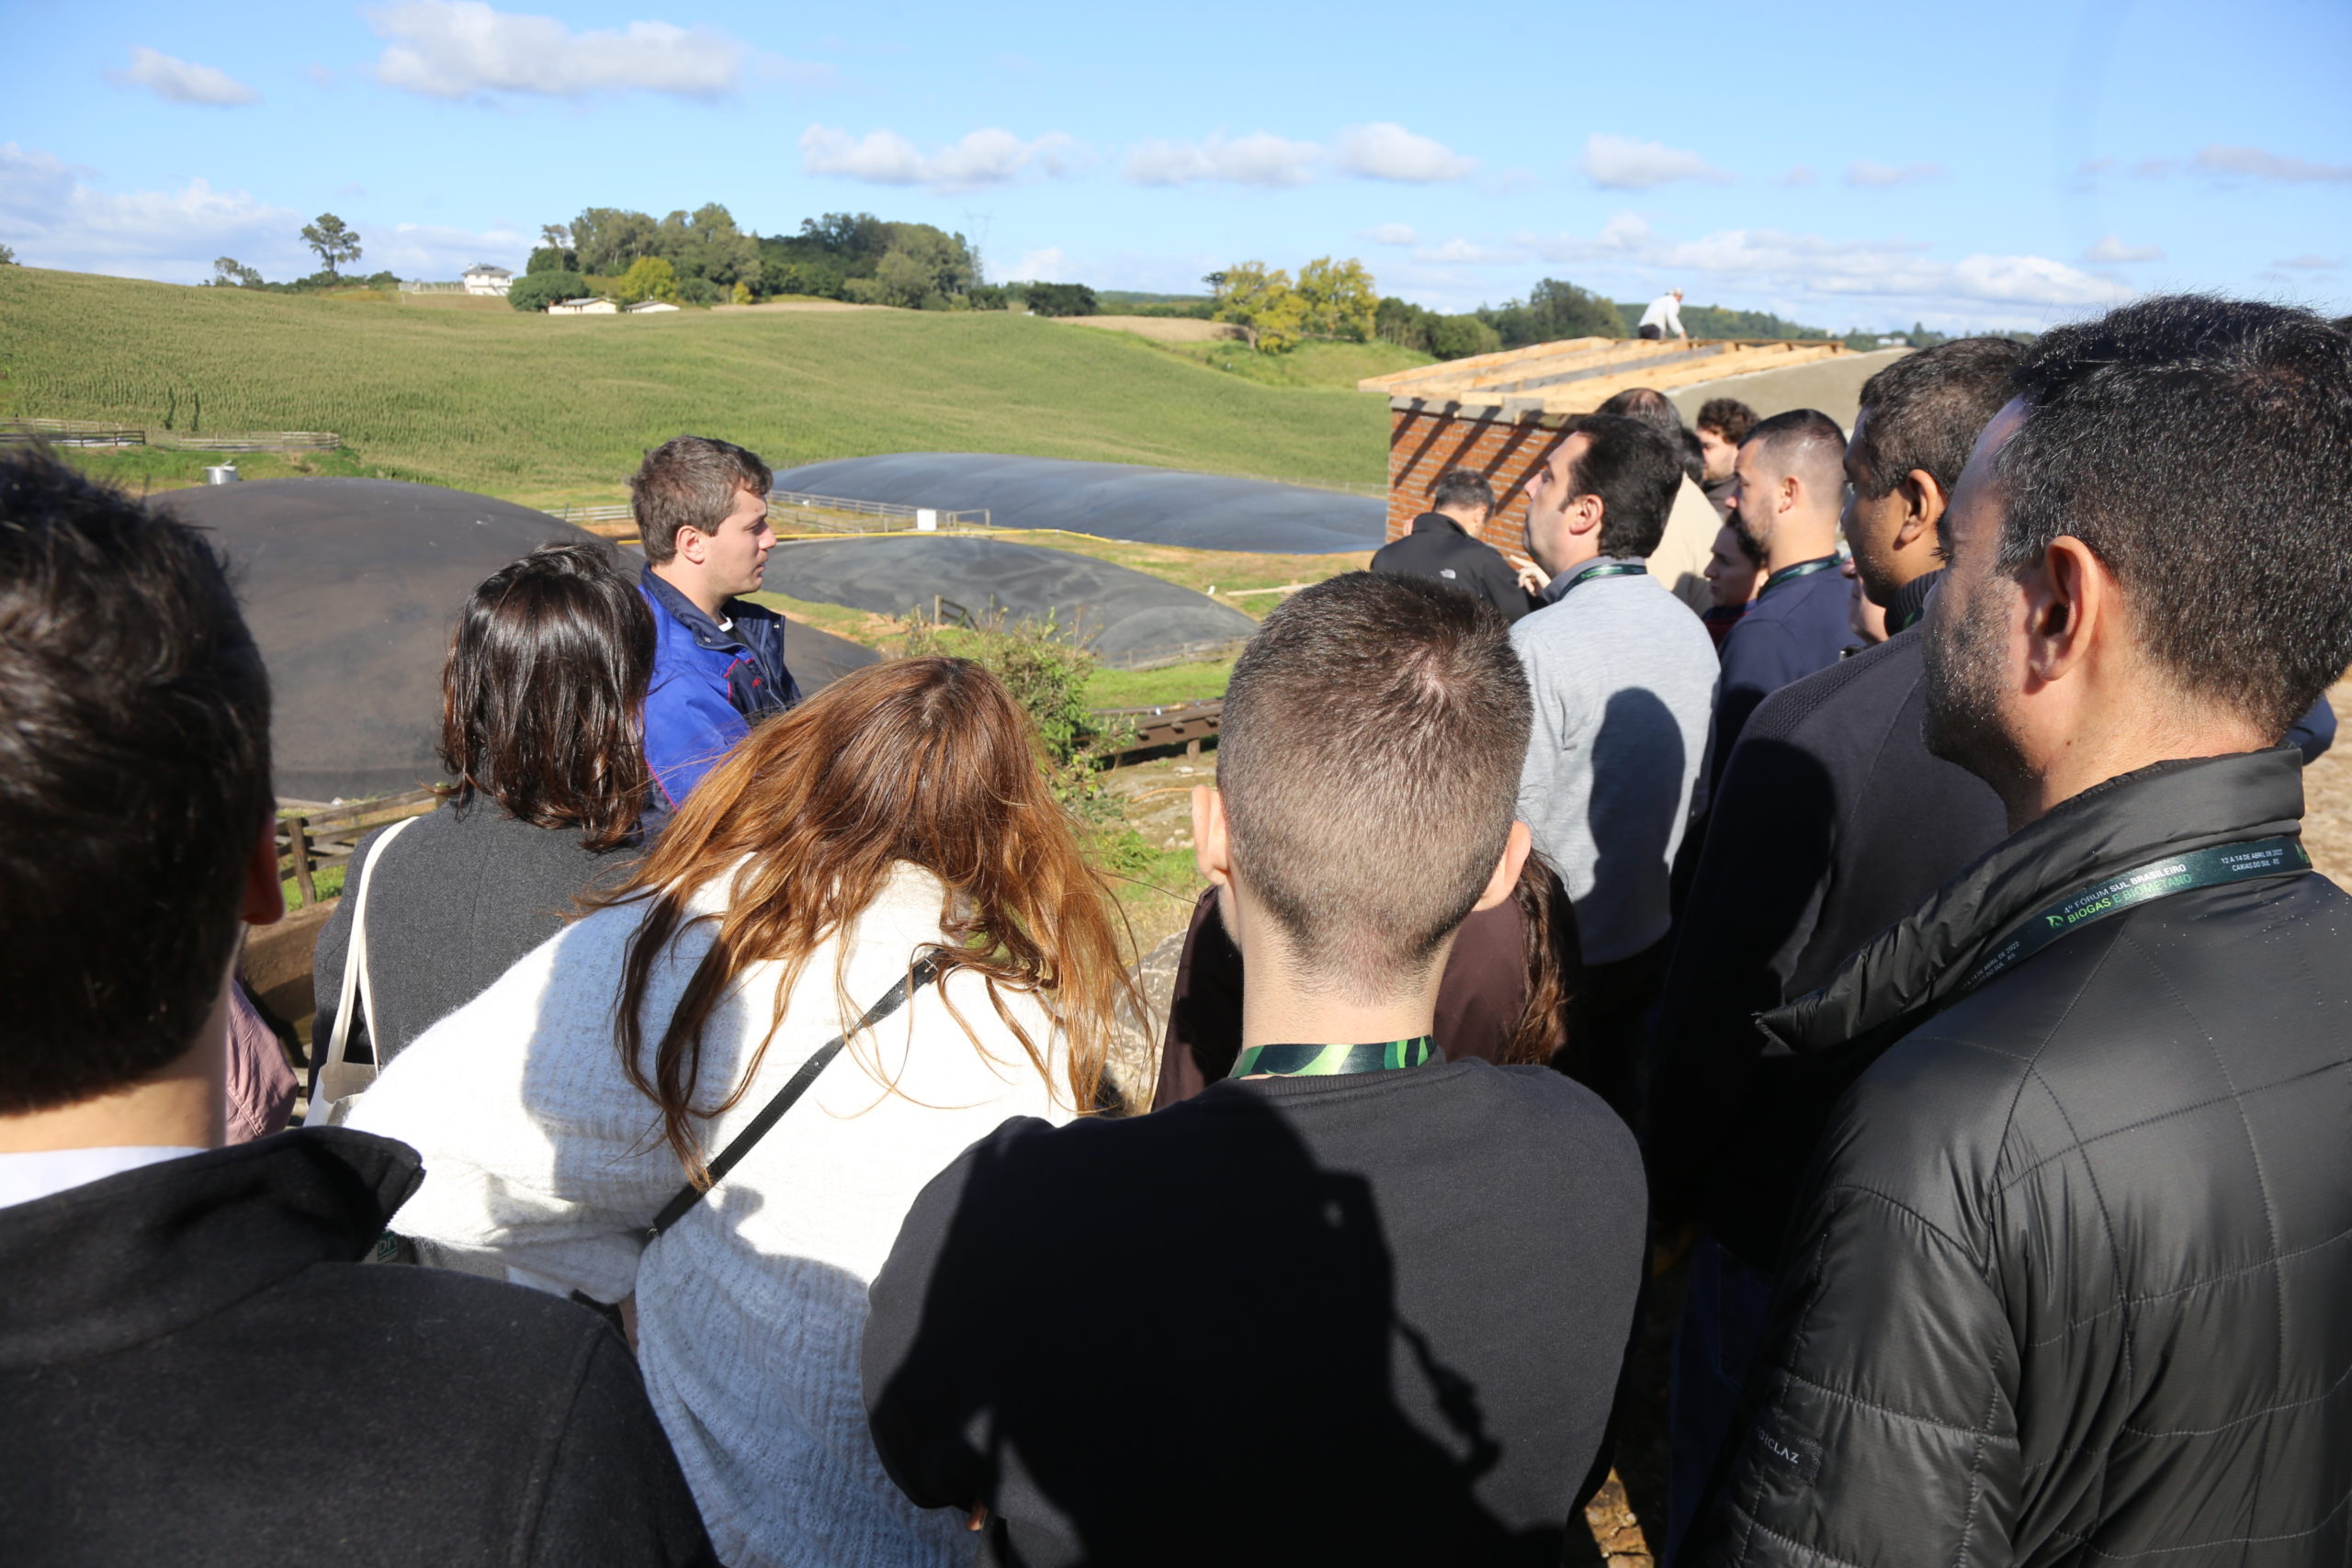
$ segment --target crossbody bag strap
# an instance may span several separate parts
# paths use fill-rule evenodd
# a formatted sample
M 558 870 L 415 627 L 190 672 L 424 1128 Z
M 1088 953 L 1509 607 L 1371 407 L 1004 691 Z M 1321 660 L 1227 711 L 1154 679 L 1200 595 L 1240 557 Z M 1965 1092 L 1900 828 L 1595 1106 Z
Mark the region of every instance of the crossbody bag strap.
M 795 1104 L 842 1048 L 850 1035 L 865 1031 L 895 1013 L 918 991 L 936 979 L 939 964 L 928 955 L 919 961 L 847 1031 L 817 1048 L 750 1123 L 709 1165 L 707 1186 L 688 1183 L 665 1205 L 643 1233 L 643 1240 L 650 1245 L 695 1208 L 707 1192 L 727 1176 Z
M 389 826 L 377 840 L 360 867 L 357 881 L 348 897 L 353 899 L 354 916 L 341 980 L 335 1021 L 316 1074 L 314 1095 L 305 1122 L 323 1124 L 338 1100 L 368 1086 L 383 1062 L 383 1049 L 372 1010 L 372 989 L 368 981 L 368 896 L 373 874 L 392 841 L 421 818 L 411 817 Z M 354 1020 L 365 1014 L 373 1062 L 365 1065 L 349 1062 L 348 1048 Z

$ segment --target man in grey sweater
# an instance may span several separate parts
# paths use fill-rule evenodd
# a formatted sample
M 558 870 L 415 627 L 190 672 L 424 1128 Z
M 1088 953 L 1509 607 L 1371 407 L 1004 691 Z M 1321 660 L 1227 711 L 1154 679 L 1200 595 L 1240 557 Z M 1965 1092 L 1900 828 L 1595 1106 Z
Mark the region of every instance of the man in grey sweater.
M 1543 607 L 1517 624 L 1511 636 L 1534 691 L 1534 721 L 1520 791 L 1519 816 L 1531 826 L 1535 851 L 1558 873 L 1574 904 L 1588 971 L 1580 1040 L 1571 1041 L 1580 1075 L 1623 1111 L 1629 1104 L 1644 1016 L 1661 982 L 1668 922 L 1668 879 L 1705 753 L 1717 662 L 1705 627 L 1646 571 L 1643 559 L 1657 547 L 1682 478 L 1678 452 L 1656 429 L 1628 417 L 1581 415 L 1528 486 L 1527 549 L 1550 578 Z

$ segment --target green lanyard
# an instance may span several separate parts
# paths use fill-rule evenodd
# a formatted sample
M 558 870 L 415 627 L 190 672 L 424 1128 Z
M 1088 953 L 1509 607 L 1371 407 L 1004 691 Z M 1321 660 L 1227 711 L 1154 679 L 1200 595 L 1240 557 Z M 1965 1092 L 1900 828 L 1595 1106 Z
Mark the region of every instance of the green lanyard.
M 1560 591 L 1559 598 L 1563 598 L 1586 581 L 1629 575 L 1646 575 L 1646 567 L 1640 563 L 1600 561 L 1588 566 L 1575 574 Z
M 1838 569 L 1841 563 L 1836 556 L 1802 562 L 1781 569 L 1767 577 L 1759 594 L 1783 583 L 1818 573 Z
M 2050 905 L 2018 924 L 2007 938 L 1962 983 L 1959 994 L 1966 994 L 2075 930 L 2141 904 L 2178 893 L 2266 876 L 2302 873 L 2312 866 L 2309 856 L 2296 836 L 2278 836 L 2226 844 L 2151 861 L 2115 874 Z
M 1319 1077 L 1411 1068 L 1444 1059 L 1430 1035 L 1412 1039 L 1358 1044 L 1311 1044 L 1271 1043 L 1244 1048 L 1230 1075 L 1238 1078 L 1258 1074 L 1290 1077 Z

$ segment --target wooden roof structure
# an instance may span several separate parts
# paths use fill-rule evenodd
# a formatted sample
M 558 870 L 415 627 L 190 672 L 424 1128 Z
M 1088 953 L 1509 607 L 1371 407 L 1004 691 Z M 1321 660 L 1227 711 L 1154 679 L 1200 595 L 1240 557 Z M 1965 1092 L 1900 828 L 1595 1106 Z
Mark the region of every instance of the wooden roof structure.
M 1394 408 L 1490 411 L 1486 417 L 1524 420 L 1590 412 L 1617 393 L 1638 387 L 1662 390 L 1835 357 L 1849 352 L 1837 340 L 1709 340 L 1672 341 L 1587 337 L 1544 344 L 1362 379 L 1358 390 L 1387 393 Z

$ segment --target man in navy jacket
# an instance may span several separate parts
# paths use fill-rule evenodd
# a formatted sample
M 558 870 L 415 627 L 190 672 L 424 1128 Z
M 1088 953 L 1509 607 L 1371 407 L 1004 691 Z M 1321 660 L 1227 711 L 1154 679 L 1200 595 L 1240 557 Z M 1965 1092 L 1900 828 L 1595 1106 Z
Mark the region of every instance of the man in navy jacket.
M 1719 780 L 1741 729 L 1758 704 L 1774 692 L 1837 661 L 1853 637 L 1849 625 L 1850 592 L 1838 567 L 1837 538 L 1845 486 L 1845 435 L 1834 421 L 1817 411 L 1797 409 L 1758 423 L 1741 446 L 1735 468 L 1736 524 L 1764 554 L 1768 576 L 1757 599 L 1724 640 L 1709 780 Z
M 771 470 L 754 454 L 724 441 L 681 434 L 650 452 L 631 481 L 633 503 L 648 563 L 639 585 L 654 614 L 658 646 L 645 707 L 645 750 L 659 789 L 646 819 L 653 831 L 757 718 L 794 706 L 800 695 L 785 662 L 783 617 L 734 596 L 759 591 L 775 535 L 766 519 Z

